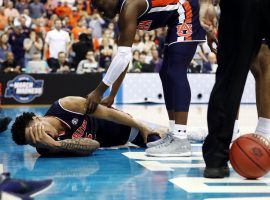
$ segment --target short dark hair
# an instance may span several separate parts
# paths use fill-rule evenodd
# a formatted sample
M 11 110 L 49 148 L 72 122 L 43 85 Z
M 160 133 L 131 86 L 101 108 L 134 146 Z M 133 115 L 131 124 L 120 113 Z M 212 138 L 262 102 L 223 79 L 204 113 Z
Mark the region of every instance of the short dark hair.
M 33 119 L 34 116 L 37 116 L 32 112 L 24 112 L 23 114 L 17 117 L 16 118 L 14 124 L 12 126 L 11 130 L 12 134 L 12 138 L 15 143 L 19 145 L 24 145 L 28 144 L 26 142 L 25 133 L 25 129 Z

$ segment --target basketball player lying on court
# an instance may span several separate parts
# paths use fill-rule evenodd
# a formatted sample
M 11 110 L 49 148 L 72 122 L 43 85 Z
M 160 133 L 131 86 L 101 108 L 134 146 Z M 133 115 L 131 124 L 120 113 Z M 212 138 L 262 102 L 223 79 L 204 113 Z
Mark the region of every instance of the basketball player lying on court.
M 83 97 L 68 96 L 54 102 L 43 117 L 37 115 L 33 113 L 24 113 L 16 118 L 11 130 L 14 142 L 19 145 L 24 145 L 28 144 L 36 148 L 39 153 L 44 156 L 63 155 L 88 155 L 100 147 L 107 147 L 121 145 L 125 144 L 129 141 L 141 147 L 145 147 L 146 140 L 152 141 L 160 139 L 159 135 L 143 123 L 133 118 L 128 114 L 114 109 L 99 105 L 94 113 L 90 114 L 86 114 L 86 101 Z

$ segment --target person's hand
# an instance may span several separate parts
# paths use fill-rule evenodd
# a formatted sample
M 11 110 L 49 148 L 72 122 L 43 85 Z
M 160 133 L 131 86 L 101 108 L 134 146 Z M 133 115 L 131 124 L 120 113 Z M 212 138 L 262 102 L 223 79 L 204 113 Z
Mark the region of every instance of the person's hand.
M 141 131 L 144 142 L 147 143 L 147 140 L 148 136 L 154 134 L 152 135 L 157 135 L 161 137 L 161 138 L 164 137 L 164 133 L 159 130 L 155 129 L 148 128 L 145 128 L 140 130 Z
M 200 23 L 203 28 L 209 33 L 210 33 L 214 35 L 215 31 L 216 33 L 217 27 L 217 14 L 215 8 L 212 3 L 204 2 L 206 3 L 201 3 L 200 8 L 200 14 L 199 12 L 200 18 Z
M 87 95 L 86 104 L 86 110 L 87 110 L 86 112 L 90 114 L 95 112 L 96 109 L 98 105 L 101 101 L 101 99 L 102 95 L 98 92 L 95 90 L 93 91 Z
M 207 43 L 210 49 L 213 53 L 217 54 L 217 50 L 218 42 L 216 35 L 216 33 L 214 34 L 209 34 L 208 32 L 207 37 Z
M 113 105 L 114 101 L 114 97 L 109 95 L 109 96 L 104 97 L 101 102 L 101 104 L 107 107 L 111 107 Z
M 44 127 L 43 125 L 39 123 L 27 128 L 27 129 L 25 130 L 29 132 L 30 140 L 31 140 L 30 142 L 33 146 L 41 148 L 53 147 L 56 146 L 56 141 L 44 131 Z

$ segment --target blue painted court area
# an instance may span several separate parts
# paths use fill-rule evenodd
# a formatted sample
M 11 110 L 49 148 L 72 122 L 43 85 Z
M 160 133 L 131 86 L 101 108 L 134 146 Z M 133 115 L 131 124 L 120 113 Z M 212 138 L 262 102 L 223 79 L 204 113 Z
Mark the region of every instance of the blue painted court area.
M 11 139 L 11 133 L 8 131 L 0 135 L 0 164 L 3 164 L 4 171 L 10 171 L 13 177 L 38 180 L 41 179 L 53 179 L 54 182 L 50 189 L 34 198 L 43 200 L 73 199 L 77 199 L 81 200 L 85 199 L 132 200 L 139 200 L 143 199 L 150 200 L 165 200 L 174 199 L 185 200 L 220 199 L 224 198 L 233 200 L 238 199 L 270 199 L 270 175 L 258 180 L 245 180 L 233 172 L 230 178 L 224 179 L 206 179 L 202 178 L 202 173 L 204 166 L 201 154 L 201 144 L 193 144 L 193 157 L 181 158 L 156 158 L 144 156 L 144 149 L 127 148 L 119 149 L 102 149 L 95 152 L 92 156 L 86 157 L 44 158 L 39 157 L 33 148 L 26 146 L 18 146 L 13 143 Z M 5 113 L 14 119 L 17 114 L 26 111 L 32 111 L 43 115 L 47 108 L 35 108 L 21 107 L 19 108 L 11 108 L 5 109 Z

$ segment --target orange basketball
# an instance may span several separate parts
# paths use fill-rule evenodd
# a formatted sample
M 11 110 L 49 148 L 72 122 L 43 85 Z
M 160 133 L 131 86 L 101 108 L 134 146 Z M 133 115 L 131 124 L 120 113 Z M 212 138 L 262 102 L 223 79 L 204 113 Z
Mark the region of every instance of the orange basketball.
M 270 142 L 264 137 L 257 134 L 247 134 L 240 137 L 236 140 L 233 143 L 230 150 L 230 156 L 229 154 L 231 164 L 235 171 L 242 176 L 248 179 L 255 179 L 264 176 L 270 169 Z

